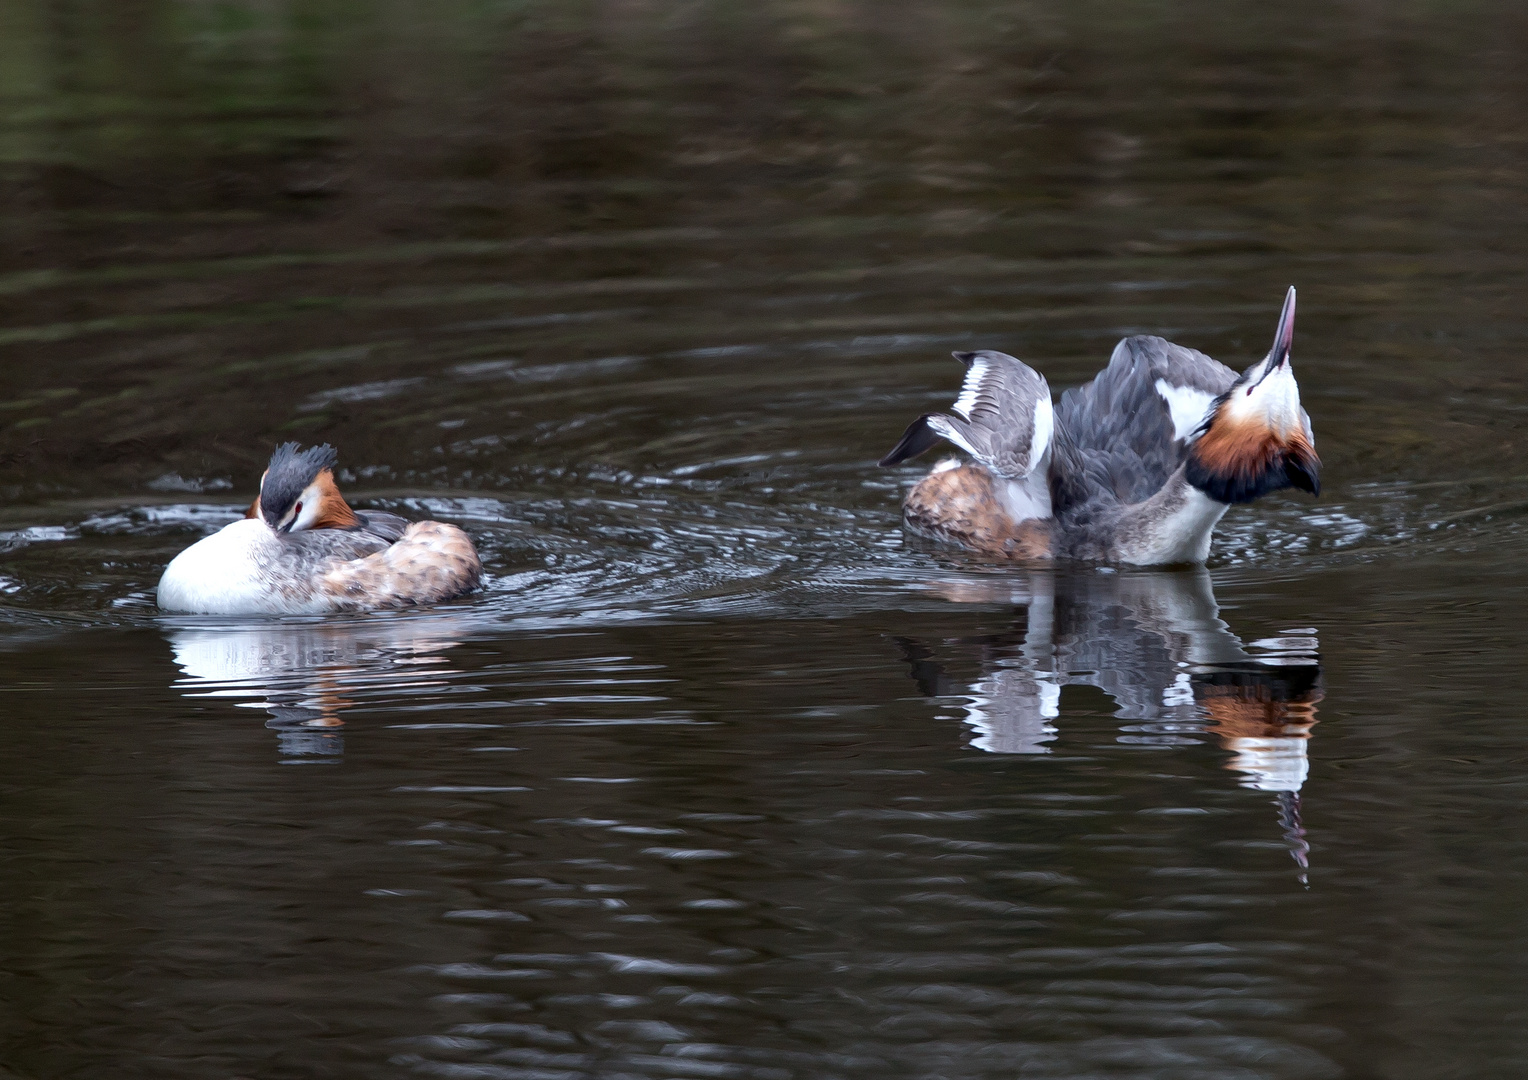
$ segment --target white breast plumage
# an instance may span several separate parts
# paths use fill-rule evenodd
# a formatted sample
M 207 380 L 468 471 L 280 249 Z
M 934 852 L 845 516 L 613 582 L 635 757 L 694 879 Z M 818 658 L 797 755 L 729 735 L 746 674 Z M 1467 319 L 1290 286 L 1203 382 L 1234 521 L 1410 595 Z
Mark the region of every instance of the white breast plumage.
M 194 614 L 224 614 L 237 615 L 281 613 L 291 610 L 273 587 L 267 569 L 279 553 L 279 538 L 259 519 L 240 519 L 179 553 L 167 566 L 158 585 L 157 600 L 161 609 Z

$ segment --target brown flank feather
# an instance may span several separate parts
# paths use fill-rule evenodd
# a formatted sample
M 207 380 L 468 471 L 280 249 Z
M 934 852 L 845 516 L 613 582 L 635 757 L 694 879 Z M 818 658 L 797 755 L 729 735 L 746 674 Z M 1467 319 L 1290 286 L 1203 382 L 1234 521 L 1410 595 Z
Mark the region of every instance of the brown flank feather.
M 938 540 L 955 543 L 970 550 L 1017 560 L 1038 560 L 1052 558 L 1052 523 L 1047 520 L 1012 521 L 998 499 L 991 474 L 979 466 L 968 464 L 933 473 L 923 479 L 907 496 L 904 509 L 907 523 L 914 531 Z
M 460 596 L 477 588 L 481 581 L 481 564 L 472 542 L 459 527 L 441 522 L 427 521 L 411 523 L 397 543 L 364 558 L 341 563 L 323 574 L 322 588 L 344 608 L 398 607 L 439 602 Z

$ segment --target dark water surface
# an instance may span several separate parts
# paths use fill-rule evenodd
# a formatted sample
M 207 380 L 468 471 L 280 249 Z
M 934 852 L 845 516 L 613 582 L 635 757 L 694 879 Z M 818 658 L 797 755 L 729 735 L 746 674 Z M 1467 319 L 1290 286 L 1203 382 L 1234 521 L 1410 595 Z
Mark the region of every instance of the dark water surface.
M 0 6 L 0 712 L 0 1076 L 27 1078 L 1159 1078 L 1520 1077 L 1528 1067 L 1528 734 L 1523 713 L 1528 295 L 1528 17 L 1510 3 L 453 3 L 17 2 Z M 875 468 L 909 419 L 954 394 L 953 348 L 1003 347 L 1065 386 L 1089 377 L 1125 333 L 1160 332 L 1240 366 L 1262 353 L 1287 284 L 1301 288 L 1295 360 L 1326 468 L 1319 502 L 1280 496 L 1226 518 L 1207 572 L 1029 571 L 946 553 L 902 536 L 898 495 L 925 468 Z M 246 506 L 270 446 L 287 438 L 335 443 L 355 502 L 462 523 L 492 572 L 486 594 L 430 613 L 247 623 L 158 617 L 152 590 L 166 559 Z

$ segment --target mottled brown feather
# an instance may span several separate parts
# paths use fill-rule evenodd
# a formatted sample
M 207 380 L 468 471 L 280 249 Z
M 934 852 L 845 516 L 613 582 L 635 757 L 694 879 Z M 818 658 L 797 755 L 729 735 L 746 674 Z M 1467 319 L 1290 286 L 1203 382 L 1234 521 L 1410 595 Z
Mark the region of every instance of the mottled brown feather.
M 408 606 L 441 602 L 467 593 L 479 586 L 482 574 L 480 561 L 470 538 L 457 526 L 433 521 L 412 522 L 398 541 L 371 556 L 340 564 L 323 575 L 321 589 L 335 597 L 363 597 L 366 608 Z
M 1053 524 L 1050 520 L 1031 520 L 1015 523 L 1005 510 L 994 488 L 992 475 L 981 466 L 967 465 L 935 472 L 924 478 L 908 495 L 904 503 L 905 519 L 910 528 L 923 535 L 982 553 L 1018 560 L 1040 560 L 1052 558 Z

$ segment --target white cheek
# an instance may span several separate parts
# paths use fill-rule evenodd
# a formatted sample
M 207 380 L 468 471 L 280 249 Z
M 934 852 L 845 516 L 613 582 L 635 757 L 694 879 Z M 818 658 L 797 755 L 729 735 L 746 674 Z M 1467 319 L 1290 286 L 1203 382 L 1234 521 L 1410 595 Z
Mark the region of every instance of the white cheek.
M 322 494 L 316 483 L 304 490 L 299 500 L 301 509 L 292 525 L 291 531 L 299 531 L 310 528 L 317 519 L 320 513 Z
M 1227 419 L 1238 422 L 1255 419 L 1261 417 L 1261 410 L 1254 402 L 1254 391 L 1239 387 L 1234 389 L 1225 406 L 1225 415 Z
M 1271 426 L 1275 427 L 1281 434 L 1288 434 L 1302 425 L 1298 385 L 1290 368 L 1285 365 L 1270 375 L 1265 382 L 1267 389 L 1267 401 L 1264 407 Z
M 1251 389 L 1237 388 L 1230 397 L 1228 411 L 1230 418 L 1237 420 L 1258 420 L 1281 434 L 1287 434 L 1302 424 L 1298 386 L 1291 370 L 1287 365 L 1274 371 Z

